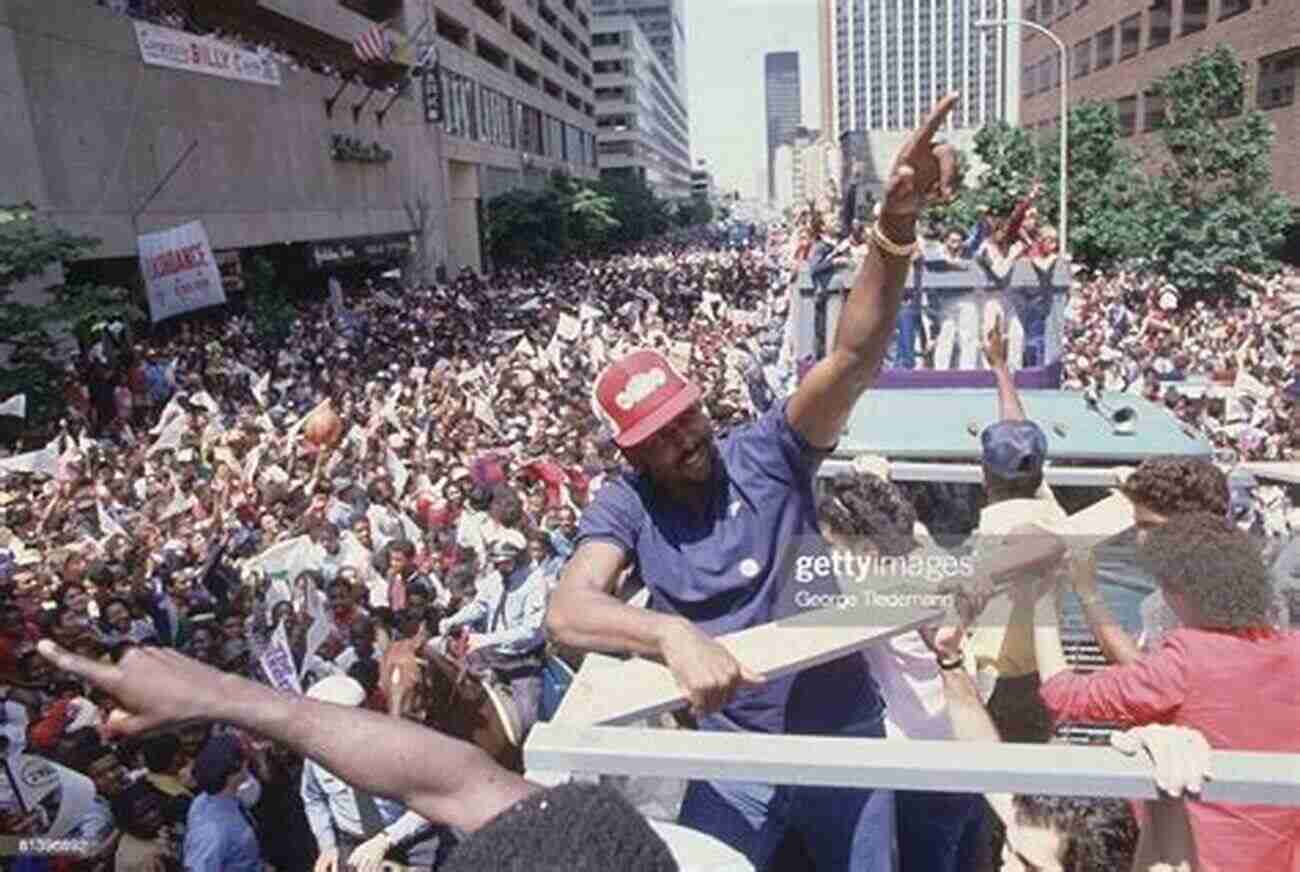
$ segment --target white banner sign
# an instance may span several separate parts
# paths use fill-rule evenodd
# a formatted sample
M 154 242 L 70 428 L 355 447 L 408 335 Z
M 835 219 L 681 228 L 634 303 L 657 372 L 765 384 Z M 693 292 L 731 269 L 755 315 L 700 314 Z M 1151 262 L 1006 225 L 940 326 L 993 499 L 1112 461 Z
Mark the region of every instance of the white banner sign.
M 226 303 L 226 296 L 218 269 L 202 222 L 195 221 L 166 231 L 141 235 L 138 240 L 140 268 L 145 280 L 152 321 L 157 322 L 188 311 Z
M 26 398 L 25 394 L 18 394 L 0 404 L 0 415 L 4 415 L 25 418 L 26 410 Z
M 278 64 L 267 54 L 244 50 L 215 39 L 135 21 L 135 28 L 143 62 L 147 64 L 220 77 L 240 81 L 276 86 L 282 83 Z
M 266 648 L 261 657 L 261 666 L 271 686 L 282 692 L 303 693 L 290 647 L 285 626 L 282 621 L 272 635 Z

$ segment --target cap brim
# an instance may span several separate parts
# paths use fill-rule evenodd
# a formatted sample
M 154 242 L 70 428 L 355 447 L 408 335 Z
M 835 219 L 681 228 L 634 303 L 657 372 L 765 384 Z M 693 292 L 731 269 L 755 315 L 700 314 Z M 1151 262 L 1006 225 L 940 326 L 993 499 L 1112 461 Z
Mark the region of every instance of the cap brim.
M 701 390 L 694 383 L 686 382 L 685 387 L 678 393 L 648 415 L 635 426 L 615 436 L 614 443 L 621 448 L 632 448 L 654 435 L 655 433 L 698 402 L 702 396 Z

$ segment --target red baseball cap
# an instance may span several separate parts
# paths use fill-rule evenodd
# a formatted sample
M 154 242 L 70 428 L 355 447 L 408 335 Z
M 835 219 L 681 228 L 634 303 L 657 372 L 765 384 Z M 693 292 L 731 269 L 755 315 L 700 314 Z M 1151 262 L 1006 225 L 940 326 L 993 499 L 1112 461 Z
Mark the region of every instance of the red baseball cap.
M 615 444 L 625 448 L 637 445 L 650 437 L 696 403 L 702 395 L 699 388 L 682 377 L 662 354 L 647 349 L 631 352 L 605 368 L 596 379 L 595 401 L 601 416 L 613 427 Z

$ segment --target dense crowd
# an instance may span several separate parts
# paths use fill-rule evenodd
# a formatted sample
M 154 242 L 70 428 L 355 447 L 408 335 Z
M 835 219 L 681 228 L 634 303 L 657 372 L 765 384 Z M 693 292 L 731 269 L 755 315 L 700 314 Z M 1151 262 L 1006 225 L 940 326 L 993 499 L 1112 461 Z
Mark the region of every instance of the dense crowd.
M 481 625 L 484 576 L 520 573 L 545 594 L 572 546 L 578 513 L 619 460 L 591 408 L 590 385 L 597 368 L 634 344 L 657 348 L 705 385 L 707 409 L 721 423 L 752 414 L 744 373 L 772 318 L 772 273 L 760 253 L 664 243 L 611 259 L 497 273 L 489 280 L 470 274 L 446 286 L 411 289 L 397 298 L 365 286 L 301 311 L 288 340 L 271 348 L 257 340 L 247 317 L 192 320 L 148 338 L 132 338 L 123 324 L 108 324 L 68 371 L 66 429 L 44 448 L 7 458 L 0 476 L 4 516 L 0 574 L 5 586 L 2 679 L 10 687 L 12 747 L 58 763 L 67 784 L 83 772 L 95 781 L 79 820 L 61 831 L 102 841 L 130 827 L 148 801 L 162 802 L 177 857 L 186 801 L 197 788 L 193 766 L 208 736 L 199 728 L 136 746 L 104 743 L 104 701 L 69 683 L 51 683 L 31 650 L 36 637 L 51 636 L 73 651 L 116 660 L 133 644 L 169 645 L 229 672 L 266 679 L 261 666 L 274 630 L 282 625 L 303 688 L 335 674 L 355 677 L 382 710 L 378 663 L 388 643 L 429 626 L 430 607 L 447 626 Z M 254 815 L 277 820 L 299 788 L 293 761 L 262 745 L 251 751 L 262 786 Z M 263 854 L 286 870 L 315 855 L 309 826 L 281 829 Z M 540 614 L 506 615 L 516 649 L 540 633 Z M 339 445 L 322 451 L 311 418 L 327 411 L 343 434 Z M 33 808 L 27 819 L 6 821 L 8 831 L 48 831 L 55 818 Z M 136 839 L 121 838 L 117 855 L 144 850 Z
M 773 402 L 761 364 L 779 363 L 788 342 L 790 251 L 779 245 L 723 251 L 698 241 L 652 244 L 616 257 L 461 277 L 447 284 L 388 292 L 357 286 L 301 308 L 285 342 L 260 342 L 248 317 L 190 318 L 144 337 L 119 324 L 106 324 L 67 373 L 68 419 L 52 442 L 0 460 L 0 683 L 9 686 L 2 729 L 12 770 L 36 783 L 0 824 L 0 831 L 83 837 L 123 869 L 171 868 L 205 846 L 184 826 L 207 781 L 230 776 L 231 759 L 247 761 L 256 777 L 237 796 L 259 826 L 261 856 L 278 869 L 312 869 L 335 807 L 326 789 L 314 806 L 306 794 L 301 758 L 253 736 L 202 725 L 134 742 L 111 741 L 104 727 L 109 701 L 80 682 L 53 675 L 32 649 L 38 637 L 52 637 L 70 651 L 117 662 L 133 645 L 171 646 L 222 670 L 269 682 L 268 653 L 287 648 L 295 681 L 304 689 L 343 675 L 364 688 L 366 707 L 387 708 L 379 663 L 390 644 L 419 634 L 472 626 L 471 645 L 517 655 L 542 644 L 540 609 L 575 541 L 578 515 L 622 460 L 590 399 L 597 371 L 633 347 L 655 348 L 702 387 L 707 414 L 722 427 L 753 420 Z M 1285 326 L 1286 286 L 1264 282 L 1249 308 L 1169 308 L 1163 287 L 1122 276 L 1073 289 L 1067 341 L 1069 385 L 1160 391 L 1236 365 L 1232 385 L 1240 397 L 1258 397 L 1241 418 L 1190 398 L 1170 401 L 1176 412 L 1243 457 L 1286 457 L 1295 444 L 1296 328 Z M 1270 505 L 1270 523 L 1292 523 L 1285 500 Z M 516 579 L 526 593 L 517 604 L 499 593 Z M 399 828 L 405 811 L 384 807 L 382 818 Z M 412 839 L 447 839 L 447 833 L 422 829 Z

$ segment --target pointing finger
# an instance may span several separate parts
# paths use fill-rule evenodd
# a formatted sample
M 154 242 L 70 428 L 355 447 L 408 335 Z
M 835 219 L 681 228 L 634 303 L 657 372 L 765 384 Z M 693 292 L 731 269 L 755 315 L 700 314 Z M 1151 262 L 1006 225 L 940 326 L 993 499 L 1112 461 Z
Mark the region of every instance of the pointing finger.
M 117 666 L 103 663 L 66 651 L 47 638 L 37 642 L 37 652 L 46 660 L 61 670 L 85 679 L 98 687 L 111 693 L 113 688 L 123 675 Z
M 919 143 L 929 143 L 937 132 L 942 128 L 948 116 L 960 98 L 959 92 L 951 92 L 941 100 L 932 111 L 920 129 Z

